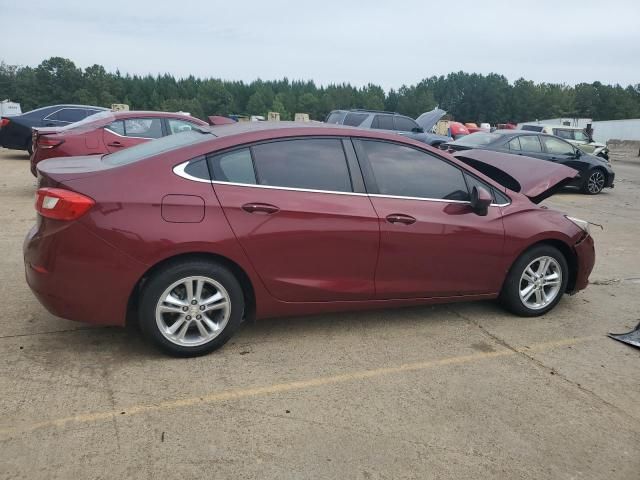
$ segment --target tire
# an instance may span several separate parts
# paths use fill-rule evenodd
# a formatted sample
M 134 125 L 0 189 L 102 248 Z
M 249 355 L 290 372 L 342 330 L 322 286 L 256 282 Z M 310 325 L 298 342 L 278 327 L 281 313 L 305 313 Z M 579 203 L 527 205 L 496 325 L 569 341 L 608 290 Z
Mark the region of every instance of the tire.
M 569 273 L 567 261 L 562 253 L 556 248 L 550 245 L 539 245 L 533 247 L 522 254 L 513 264 L 506 278 L 500 297 L 500 301 L 507 310 L 519 316 L 526 317 L 540 316 L 553 309 L 560 300 L 566 289 Z M 541 274 L 542 261 L 546 261 L 548 266 L 545 274 L 540 277 L 534 276 Z M 529 281 L 525 277 L 525 273 L 533 280 Z M 527 290 L 530 286 L 534 290 Z M 543 280 L 548 277 L 547 282 Z M 536 275 L 529 275 L 530 272 Z
M 33 149 L 32 140 L 33 139 L 29 138 L 26 145 L 26 149 L 30 156 L 33 155 Z
M 603 189 L 606 182 L 607 176 L 606 172 L 599 168 L 596 168 L 588 172 L 588 175 L 583 184 L 581 189 L 584 194 L 591 195 L 596 195 L 600 193 Z
M 245 304 L 243 290 L 235 276 L 224 266 L 208 260 L 190 260 L 170 264 L 153 275 L 147 282 L 141 295 L 138 313 L 139 323 L 144 336 L 167 354 L 179 357 L 190 357 L 204 355 L 223 346 L 238 328 L 243 317 Z M 191 295 L 187 292 L 190 284 Z

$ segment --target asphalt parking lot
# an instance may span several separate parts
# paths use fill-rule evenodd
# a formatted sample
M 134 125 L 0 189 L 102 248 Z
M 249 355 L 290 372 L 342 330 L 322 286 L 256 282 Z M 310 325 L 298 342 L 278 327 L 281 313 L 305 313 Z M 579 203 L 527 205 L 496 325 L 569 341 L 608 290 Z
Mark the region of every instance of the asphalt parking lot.
M 523 319 L 509 315 L 492 302 L 268 320 L 244 326 L 223 349 L 198 359 L 173 359 L 160 354 L 146 344 L 135 331 L 113 328 L 95 328 L 53 317 L 35 300 L 24 280 L 21 244 L 36 215 L 33 206 L 35 181 L 29 172 L 27 153 L 0 150 L 0 248 L 1 296 L 5 314 L 0 319 L 0 478 L 292 478 L 408 478 L 637 479 L 640 471 L 640 351 L 607 338 L 605 333 L 631 330 L 640 319 L 640 158 L 616 162 L 617 187 L 593 198 L 565 191 L 548 200 L 545 204 L 604 226 L 604 231 L 595 230 L 597 262 L 588 290 L 564 299 L 554 311 L 541 318 Z

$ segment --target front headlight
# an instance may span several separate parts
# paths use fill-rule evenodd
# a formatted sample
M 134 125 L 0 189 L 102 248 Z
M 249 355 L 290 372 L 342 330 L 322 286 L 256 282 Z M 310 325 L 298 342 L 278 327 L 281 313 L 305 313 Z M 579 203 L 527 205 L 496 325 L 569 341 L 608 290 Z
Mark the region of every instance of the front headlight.
M 577 226 L 586 233 L 590 235 L 590 222 L 584 220 L 569 216 L 565 216 L 566 218 Z

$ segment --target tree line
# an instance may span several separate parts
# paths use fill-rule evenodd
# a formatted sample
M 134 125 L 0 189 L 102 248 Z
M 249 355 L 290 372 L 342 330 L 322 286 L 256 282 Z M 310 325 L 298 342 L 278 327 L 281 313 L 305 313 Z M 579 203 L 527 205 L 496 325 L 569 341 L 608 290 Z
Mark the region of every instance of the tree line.
M 426 78 L 416 84 L 386 91 L 374 84 L 358 87 L 346 83 L 318 86 L 313 81 L 281 80 L 230 81 L 212 78 L 175 78 L 172 74 L 142 76 L 107 72 L 103 66 L 95 65 L 82 69 L 68 59 L 53 56 L 35 67 L 10 65 L 0 61 L 0 96 L 20 103 L 23 111 L 58 103 L 74 103 L 109 107 L 114 103 L 124 103 L 136 110 L 186 111 L 202 119 L 215 114 L 224 115 L 233 114 L 265 115 L 269 111 L 278 111 L 283 120 L 291 119 L 296 112 L 308 113 L 311 118 L 321 120 L 333 109 L 361 108 L 394 111 L 414 117 L 437 106 L 446 110 L 453 119 L 464 122 L 507 123 L 559 117 L 585 117 L 597 120 L 640 118 L 640 84 L 628 86 L 580 83 L 574 86 L 550 83 L 537 83 L 521 78 L 511 83 L 502 75 L 458 72 Z

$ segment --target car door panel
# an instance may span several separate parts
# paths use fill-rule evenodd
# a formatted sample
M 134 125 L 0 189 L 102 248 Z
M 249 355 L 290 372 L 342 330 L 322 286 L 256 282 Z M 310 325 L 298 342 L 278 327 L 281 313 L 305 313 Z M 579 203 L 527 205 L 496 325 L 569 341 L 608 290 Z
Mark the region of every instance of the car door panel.
M 492 293 L 499 291 L 504 274 L 496 265 L 500 265 L 504 242 L 504 230 L 500 207 L 490 207 L 487 215 L 480 217 L 473 212 L 468 200 L 468 188 L 460 168 L 433 154 L 407 146 L 386 142 L 356 141 L 358 156 L 361 161 L 371 199 L 380 221 L 380 252 L 375 276 L 376 294 L 379 299 L 426 297 L 440 297 Z

